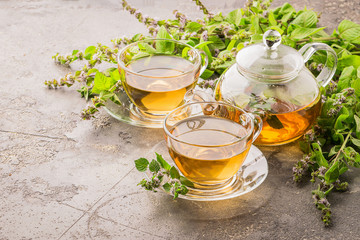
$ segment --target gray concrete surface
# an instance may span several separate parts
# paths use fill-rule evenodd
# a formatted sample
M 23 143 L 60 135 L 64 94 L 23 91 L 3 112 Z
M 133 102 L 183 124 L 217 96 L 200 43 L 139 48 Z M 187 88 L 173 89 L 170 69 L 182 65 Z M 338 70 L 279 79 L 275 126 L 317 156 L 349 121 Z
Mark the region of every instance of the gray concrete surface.
M 360 231 L 358 227 L 360 187 L 359 170 L 353 170 L 347 175 L 350 181 L 350 191 L 342 194 L 333 194 L 330 199 L 333 209 L 333 227 L 325 229 L 319 219 L 320 214 L 313 205 L 310 192 L 313 187 L 310 183 L 299 186 L 292 183 L 291 168 L 301 154 L 296 144 L 275 148 L 262 148 L 269 162 L 269 176 L 261 186 L 251 193 L 234 199 L 215 202 L 191 202 L 183 200 L 172 201 L 167 194 L 146 192 L 135 185 L 143 176 L 133 169 L 133 160 L 144 155 L 149 149 L 163 138 L 161 130 L 144 129 L 130 126 L 109 117 L 105 112 L 101 112 L 97 119 L 89 121 L 80 120 L 79 113 L 87 104 L 76 93 L 76 89 L 49 90 L 43 85 L 43 81 L 62 76 L 70 70 L 55 65 L 50 57 L 56 52 L 67 53 L 74 49 L 82 49 L 98 42 L 110 44 L 110 39 L 124 35 L 132 35 L 138 32 L 145 32 L 145 28 L 120 7 L 119 1 L 111 0 L 98 1 L 94 0 L 0 0 L 0 70 L 2 74 L 0 78 L 0 239 L 207 239 L 360 239 Z M 289 0 L 298 9 L 306 6 L 323 12 L 321 24 L 335 27 L 344 17 L 359 22 L 360 4 L 359 0 L 347 1 L 343 0 L 313 1 Z M 192 17 L 201 16 L 191 1 L 129 0 L 134 6 L 139 7 L 147 14 L 160 17 L 172 17 L 171 11 L 176 8 Z M 204 0 L 204 4 L 215 11 L 229 11 L 233 8 L 243 6 L 243 1 L 227 0 L 222 1 Z M 273 7 L 284 1 L 275 0 Z

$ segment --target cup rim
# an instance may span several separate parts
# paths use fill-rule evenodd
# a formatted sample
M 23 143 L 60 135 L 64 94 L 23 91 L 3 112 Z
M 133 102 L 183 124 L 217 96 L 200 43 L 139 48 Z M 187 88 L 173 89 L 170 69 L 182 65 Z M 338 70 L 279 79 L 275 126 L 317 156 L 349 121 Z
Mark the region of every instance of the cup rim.
M 203 102 L 190 102 L 178 107 L 167 114 L 163 122 L 163 130 L 165 131 L 165 135 L 170 137 L 178 142 L 194 146 L 201 147 L 210 147 L 208 148 L 214 147 L 218 147 L 229 146 L 237 143 L 247 138 L 252 134 L 253 134 L 255 126 L 254 125 L 254 118 L 249 113 L 242 109 L 238 107 L 224 102 L 209 101 L 205 101 Z M 227 144 L 221 145 L 204 145 L 196 144 L 184 141 L 179 139 L 171 133 L 170 132 L 166 126 L 166 123 L 171 114 L 172 114 L 180 109 L 190 105 L 199 104 L 214 104 L 214 103 L 236 108 L 236 109 L 240 111 L 250 119 L 251 119 L 251 127 L 249 131 L 242 137 L 237 139 L 237 140 Z
M 122 48 L 117 55 L 117 62 L 118 66 L 125 70 L 125 71 L 133 74 L 138 76 L 150 78 L 173 78 L 182 76 L 190 73 L 200 66 L 201 64 L 201 56 L 200 54 L 195 48 L 188 44 L 175 39 L 155 38 L 148 38 L 146 39 L 140 40 L 130 44 Z M 175 43 L 184 45 L 188 47 L 193 50 L 196 54 L 198 59 L 195 63 L 193 68 L 190 70 L 176 75 L 168 76 L 151 76 L 144 74 L 139 73 L 132 70 L 127 67 L 120 59 L 121 54 L 123 54 L 127 49 L 136 45 L 141 42 L 144 42 L 157 41 L 159 40 L 163 40 L 170 41 Z M 162 55 L 160 54 L 155 54 L 158 55 Z

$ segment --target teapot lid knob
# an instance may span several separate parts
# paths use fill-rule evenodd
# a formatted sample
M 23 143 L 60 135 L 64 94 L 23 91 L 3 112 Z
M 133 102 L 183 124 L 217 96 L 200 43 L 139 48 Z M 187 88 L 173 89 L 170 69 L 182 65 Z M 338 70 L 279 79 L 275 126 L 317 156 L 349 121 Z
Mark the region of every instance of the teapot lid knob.
M 263 36 L 263 43 L 265 44 L 266 48 L 270 50 L 274 50 L 280 45 L 281 41 L 281 35 L 278 31 L 274 30 L 269 30 L 265 32 Z

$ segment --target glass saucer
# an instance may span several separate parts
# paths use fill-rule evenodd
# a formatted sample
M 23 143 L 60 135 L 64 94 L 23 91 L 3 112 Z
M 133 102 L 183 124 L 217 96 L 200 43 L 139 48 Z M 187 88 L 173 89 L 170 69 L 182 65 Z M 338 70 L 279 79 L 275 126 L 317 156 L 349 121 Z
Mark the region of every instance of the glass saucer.
M 219 188 L 211 189 L 197 189 L 196 187 L 192 188 L 188 187 L 189 191 L 186 195 L 179 195 L 179 198 L 190 200 L 199 201 L 211 201 L 228 199 L 240 196 L 249 192 L 250 192 L 260 186 L 266 178 L 268 173 L 268 166 L 267 161 L 265 157 L 261 151 L 256 147 L 252 145 L 249 151 L 248 155 L 239 171 L 235 175 L 235 176 L 228 180 L 227 184 Z M 170 157 L 165 141 L 161 141 L 152 148 L 147 155 L 147 159 L 153 159 L 155 156 L 155 152 L 162 155 L 166 161 L 175 166 Z M 150 172 L 147 172 L 146 175 L 150 180 Z
M 104 108 L 108 113 L 110 115 L 116 119 L 129 124 L 136 126 L 151 128 L 162 128 L 163 121 L 166 116 L 152 116 L 152 117 L 142 114 L 138 109 L 131 101 L 128 97 L 125 91 L 121 91 L 116 93 L 121 103 L 121 105 L 115 103 L 111 101 L 107 101 Z

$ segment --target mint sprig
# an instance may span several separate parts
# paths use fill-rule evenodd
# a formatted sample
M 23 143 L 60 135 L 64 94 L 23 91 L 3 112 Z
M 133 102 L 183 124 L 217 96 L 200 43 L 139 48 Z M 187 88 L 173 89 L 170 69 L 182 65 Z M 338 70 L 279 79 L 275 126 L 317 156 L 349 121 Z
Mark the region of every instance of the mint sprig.
M 142 187 L 146 190 L 156 192 L 161 187 L 164 191 L 172 194 L 174 199 L 178 198 L 179 194 L 182 195 L 186 195 L 188 191 L 188 187 L 194 187 L 194 184 L 189 180 L 183 176 L 181 176 L 178 170 L 173 166 L 166 162 L 160 154 L 156 153 L 156 160 L 154 159 L 150 162 L 144 158 L 140 158 L 134 161 L 136 169 L 141 172 L 149 171 L 151 176 L 147 179 L 142 179 L 138 185 Z

